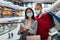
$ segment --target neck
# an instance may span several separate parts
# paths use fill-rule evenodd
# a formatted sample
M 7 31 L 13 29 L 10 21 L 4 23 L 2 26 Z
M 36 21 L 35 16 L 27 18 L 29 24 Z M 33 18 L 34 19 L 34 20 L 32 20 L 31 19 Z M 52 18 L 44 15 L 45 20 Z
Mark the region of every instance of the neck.
M 32 18 L 27 19 L 30 20 L 32 20 Z

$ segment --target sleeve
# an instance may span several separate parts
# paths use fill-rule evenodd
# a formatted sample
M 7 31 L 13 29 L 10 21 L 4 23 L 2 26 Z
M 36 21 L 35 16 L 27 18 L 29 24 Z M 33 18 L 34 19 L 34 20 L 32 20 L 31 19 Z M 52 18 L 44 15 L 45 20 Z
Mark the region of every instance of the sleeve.
M 20 32 L 20 28 L 21 30 L 23 26 L 24 28 L 25 20 L 21 20 L 20 27 L 18 32 L 18 36 L 19 34 L 23 34 L 23 32 Z
M 39 22 L 35 21 L 34 25 L 31 26 L 34 28 L 30 28 L 28 32 L 32 34 L 36 34 L 37 30 L 38 23 Z
M 40 18 L 39 22 L 41 26 L 45 27 L 44 28 L 49 30 L 51 28 L 52 24 L 51 20 L 52 20 L 50 16 L 51 15 L 46 14 L 42 16 L 45 18 Z
M 21 20 L 20 26 L 24 26 L 25 24 L 25 20 Z

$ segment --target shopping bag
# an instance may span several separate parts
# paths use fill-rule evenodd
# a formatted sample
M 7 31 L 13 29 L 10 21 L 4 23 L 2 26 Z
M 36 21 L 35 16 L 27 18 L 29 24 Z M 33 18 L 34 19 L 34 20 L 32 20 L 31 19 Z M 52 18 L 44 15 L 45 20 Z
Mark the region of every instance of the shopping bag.
M 52 12 L 49 12 L 57 21 L 60 25 L 60 17 L 59 17 Z
M 26 36 L 26 40 L 40 40 L 40 35 L 34 35 L 32 36 Z

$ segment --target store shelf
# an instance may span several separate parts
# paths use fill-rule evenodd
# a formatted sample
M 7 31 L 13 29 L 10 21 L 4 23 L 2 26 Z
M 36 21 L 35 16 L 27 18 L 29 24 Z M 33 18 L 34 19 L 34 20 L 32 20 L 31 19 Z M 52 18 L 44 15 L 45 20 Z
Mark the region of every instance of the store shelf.
M 58 31 L 52 33 L 50 33 L 50 36 L 52 36 L 58 33 Z
M 9 32 L 17 28 L 18 24 L 17 23 L 19 22 L 11 23 L 13 22 L 10 23 L 6 22 L 8 23 L 4 23 L 0 24 L 2 28 L 2 32 L 0 32 L 0 36 Z M 4 29 L 3 30 L 3 28 L 4 28 Z
M 20 22 L 5 22 L 3 23 L 4 22 L 0 23 L 1 24 L 9 24 L 18 23 L 22 23 Z

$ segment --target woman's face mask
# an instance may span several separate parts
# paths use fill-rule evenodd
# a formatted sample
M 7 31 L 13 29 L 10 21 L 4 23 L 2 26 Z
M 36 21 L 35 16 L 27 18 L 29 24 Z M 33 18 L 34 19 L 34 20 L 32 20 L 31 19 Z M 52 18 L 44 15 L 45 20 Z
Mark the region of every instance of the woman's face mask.
M 33 13 L 27 13 L 27 15 L 30 19 L 33 15 Z
M 35 10 L 35 14 L 38 15 L 42 12 L 39 10 Z

